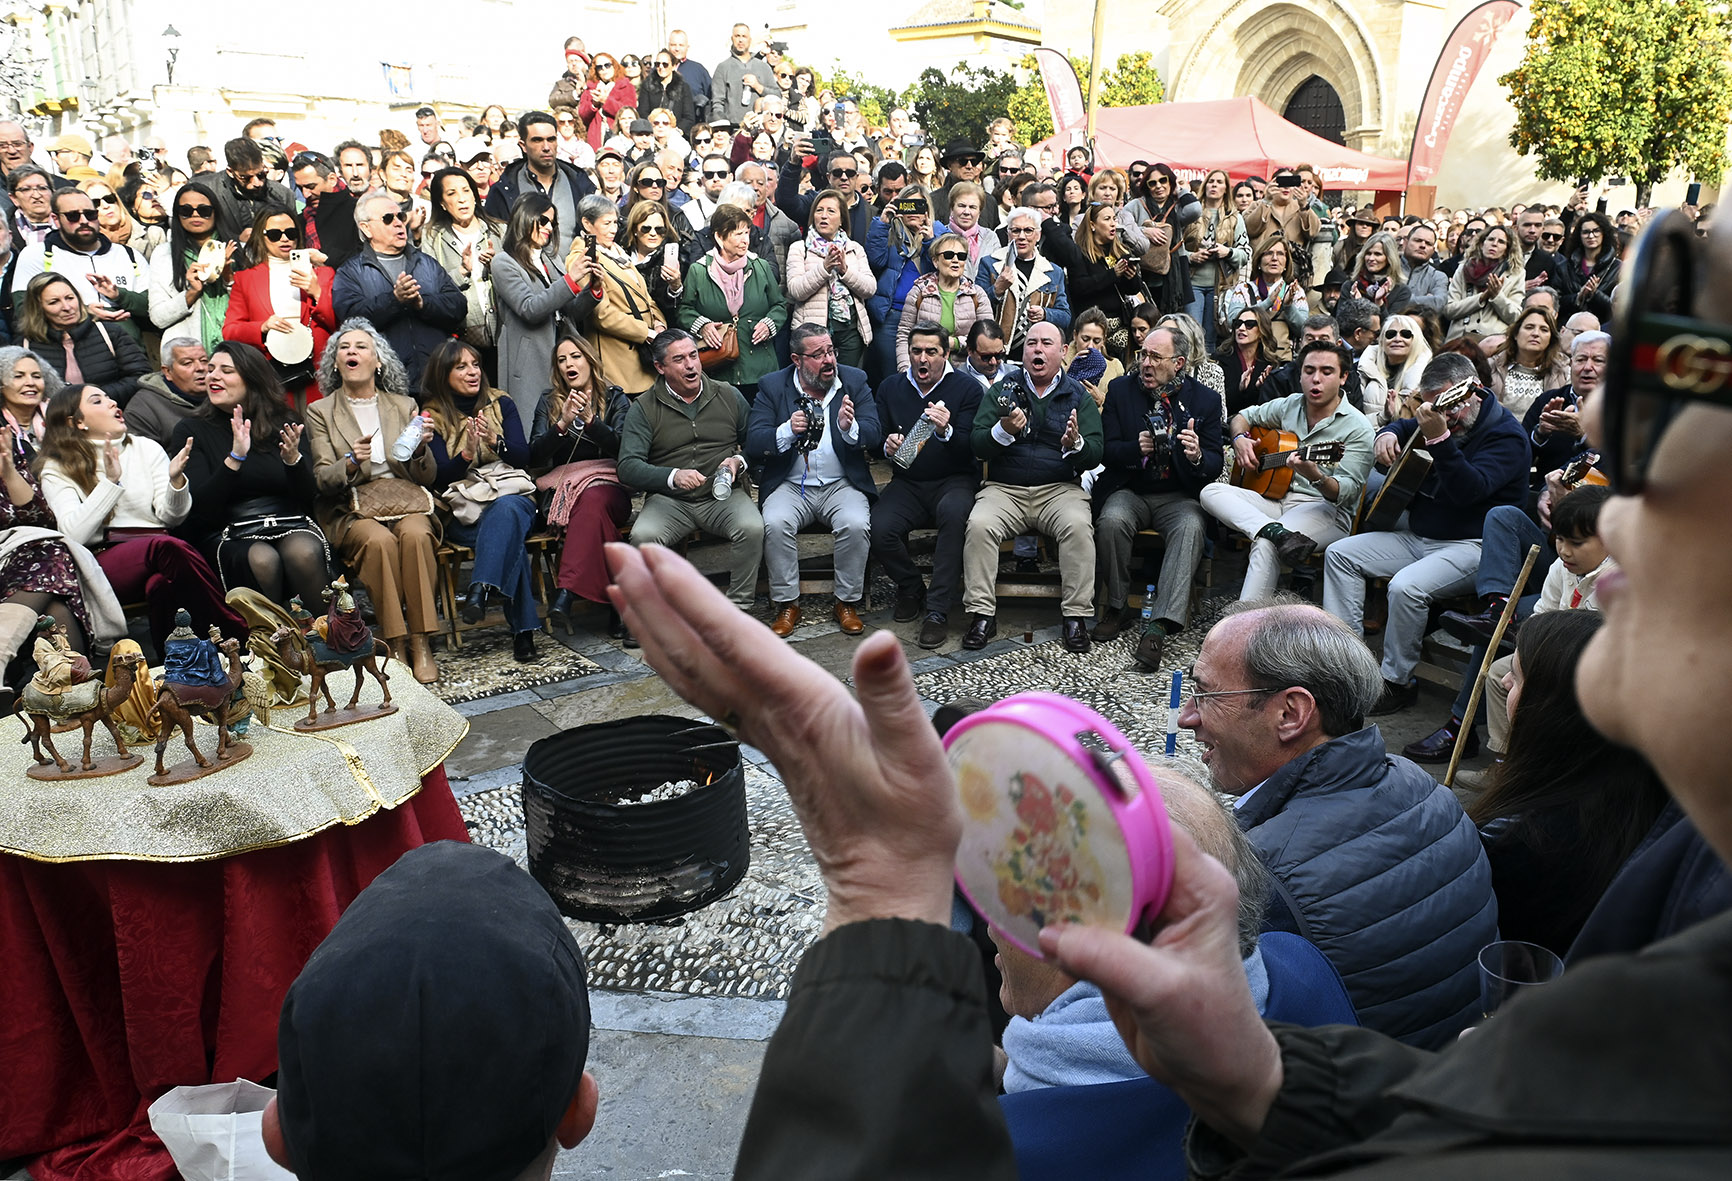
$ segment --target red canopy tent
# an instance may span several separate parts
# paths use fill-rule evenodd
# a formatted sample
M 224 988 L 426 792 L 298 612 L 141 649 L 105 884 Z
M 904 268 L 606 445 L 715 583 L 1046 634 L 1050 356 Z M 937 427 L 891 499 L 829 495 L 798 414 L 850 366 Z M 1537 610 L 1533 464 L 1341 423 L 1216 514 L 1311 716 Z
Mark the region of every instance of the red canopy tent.
M 1213 101 L 1162 104 L 1100 109 L 1097 115 L 1096 163 L 1123 168 L 1136 159 L 1168 163 L 1183 181 L 1201 179 L 1210 169 L 1224 168 L 1235 181 L 1251 175 L 1269 178 L 1277 165 L 1310 164 L 1317 168 L 1327 189 L 1402 191 L 1406 186 L 1408 163 L 1358 152 L 1313 134 L 1286 120 L 1253 96 Z M 1060 160 L 1067 145 L 1056 135 L 1036 147 L 1051 147 Z

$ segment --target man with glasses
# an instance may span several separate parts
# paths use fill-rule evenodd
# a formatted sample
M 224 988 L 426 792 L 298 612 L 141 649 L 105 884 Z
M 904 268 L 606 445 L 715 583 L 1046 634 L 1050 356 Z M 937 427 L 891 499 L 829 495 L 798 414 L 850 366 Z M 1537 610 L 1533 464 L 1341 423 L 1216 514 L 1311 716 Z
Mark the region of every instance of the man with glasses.
M 96 206 L 88 195 L 75 189 L 54 192 L 50 203 L 56 226 L 40 243 L 29 243 L 19 253 L 12 276 L 11 303 L 14 324 L 30 280 L 47 271 L 57 272 L 73 286 L 95 319 L 114 323 L 138 341 L 144 328 L 150 328 L 148 271 L 143 256 L 124 245 L 116 245 L 98 230 Z M 110 192 L 105 201 L 119 200 Z
M 965 139 L 957 138 L 952 140 L 945 148 L 940 162 L 946 173 L 945 183 L 931 196 L 935 221 L 945 221 L 948 217 L 949 191 L 962 180 L 980 184 L 986 155 Z
M 896 588 L 894 619 L 901 623 L 924 617 L 916 640 L 921 649 L 936 649 L 947 639 L 949 610 L 962 582 L 962 558 L 967 522 L 979 483 L 979 465 L 972 450 L 972 424 L 984 387 L 949 365 L 949 333 L 937 323 L 916 323 L 908 337 L 909 368 L 885 379 L 874 393 L 884 437 L 883 454 L 893 460 L 890 480 L 871 509 L 872 549 Z M 909 531 L 925 527 L 936 528 L 930 584 L 924 584 L 907 548 Z M 900 448 L 923 420 L 932 432 L 906 464 L 896 458 Z
M 1334 314 L 1340 341 L 1351 350 L 1356 360 L 1368 348 L 1378 340 L 1381 334 L 1382 316 L 1376 304 L 1356 297 L 1342 297 L 1337 302 Z
M 484 213 L 502 222 L 507 220 L 518 196 L 533 190 L 547 197 L 558 212 L 553 250 L 556 257 L 563 258 L 568 251 L 577 225 L 577 203 L 596 189 L 587 175 L 575 166 L 557 158 L 558 133 L 555 117 L 544 111 L 531 111 L 521 115 L 517 122 L 524 158 L 507 166 L 488 194 L 484 204 Z
M 64 134 L 51 141 L 47 151 L 65 184 L 57 187 L 66 187 L 77 182 L 70 174 L 74 168 L 90 168 L 95 149 L 87 138 L 75 134 Z
M 245 243 L 258 216 L 267 210 L 295 214 L 294 200 L 286 188 L 268 180 L 266 161 L 257 141 L 242 135 L 225 143 L 224 154 L 227 165 L 226 175 L 213 186 L 216 195 L 217 219 L 216 233 L 219 238 Z
M 722 154 L 711 153 L 702 159 L 698 177 L 699 185 L 682 211 L 694 235 L 702 232 L 708 228 L 710 218 L 720 203 L 720 196 L 723 189 L 729 182 L 732 174 L 728 158 Z
M 801 237 L 802 232 L 798 224 L 775 206 L 772 200 L 772 176 L 765 166 L 755 161 L 749 161 L 737 167 L 736 179 L 752 187 L 754 198 L 751 208 L 754 231 L 761 230 L 770 248 L 770 255 L 779 282 L 786 272 L 786 254 L 791 243 Z
M 977 319 L 971 327 L 966 340 L 966 356 L 960 372 L 972 378 L 984 389 L 1021 373 L 1021 366 L 1008 357 L 1008 350 L 1003 331 L 997 322 L 989 319 Z
M 811 175 L 811 191 L 800 193 L 801 167 L 795 167 L 792 161 L 778 172 L 775 204 L 803 229 L 808 226 L 811 206 L 817 195 L 827 189 L 834 189 L 843 194 L 849 203 L 845 215 L 845 231 L 852 240 L 865 244 L 875 216 L 873 205 L 865 193 L 861 177 L 871 180 L 859 157 L 845 150 L 832 151 L 821 163 L 810 152 L 810 136 L 802 136 L 790 148 L 790 156 L 798 156 Z
M 1374 428 L 1348 397 L 1344 380 L 1353 367 L 1349 351 L 1333 339 L 1308 340 L 1298 356 L 1299 391 L 1244 409 L 1234 416 L 1229 428 L 1236 461 L 1241 471 L 1257 471 L 1259 452 L 1250 432 L 1261 427 L 1295 434 L 1301 447 L 1339 443 L 1344 450 L 1338 459 L 1316 462 L 1291 453 L 1284 464 L 1294 472 L 1288 493 L 1275 500 L 1257 491 L 1224 483 L 1205 486 L 1200 497 L 1203 510 L 1252 541 L 1240 599 L 1259 600 L 1273 595 L 1283 565 L 1296 566 L 1348 535 L 1372 464 Z
M 318 152 L 303 151 L 290 160 L 291 176 L 304 201 L 300 219 L 303 241 L 307 248 L 322 251 L 326 257 L 325 265 L 337 270 L 360 251 L 360 237 L 355 218 L 356 193 L 345 184 L 329 158 Z
M 465 297 L 436 259 L 412 246 L 408 239 L 407 216 L 389 194 L 373 193 L 359 199 L 355 215 L 366 240 L 360 251 L 337 272 L 333 285 L 333 301 L 338 322 L 359 316 L 371 322 L 395 349 L 407 370 L 410 389 L 418 388 L 421 372 L 431 351 L 462 329 L 467 309 Z
M 15 121 L 0 119 L 0 176 L 9 177 L 16 170 L 32 164 L 33 144 L 23 126 Z M 9 191 L 0 194 L 0 211 L 4 216 L 6 226 L 12 229 L 16 238 L 20 227 L 16 213 L 17 207 Z M 41 239 L 52 226 L 46 216 L 46 207 L 44 204 L 38 214 L 36 241 Z M 49 188 L 55 187 L 55 179 L 44 171 Z M 58 187 L 73 187 L 73 182 L 66 180 Z
M 1437 234 L 1432 227 L 1423 223 L 1417 223 L 1408 228 L 1402 243 L 1403 258 L 1408 268 L 1408 309 L 1429 312 L 1443 319 L 1449 279 L 1433 262 L 1437 243 Z
M 1177 721 L 1196 736 L 1215 791 L 1234 797 L 1237 821 L 1277 882 L 1264 928 L 1304 933 L 1336 967 L 1364 1026 L 1416 1046 L 1439 1049 L 1480 1016 L 1477 953 L 1498 935 L 1491 871 L 1476 829 L 1452 793 L 1411 762 L 1388 754 L 1382 734 L 1365 720 L 1380 691 L 1375 659 L 1350 629 L 1311 605 L 1261 606 L 1246 602 L 1211 629 L 1185 679 L 1189 691 Z
M 1414 676 L 1434 599 L 1467 593 L 1474 588 L 1487 514 L 1499 506 L 1526 504 L 1530 450 L 1522 425 L 1478 381 L 1472 362 L 1458 353 L 1435 355 L 1420 376 L 1417 416 L 1392 422 L 1377 435 L 1373 450 L 1379 464 L 1394 464 L 1410 437 L 1432 458 L 1432 468 L 1394 531 L 1361 533 L 1331 545 L 1325 554 L 1324 607 L 1362 634 L 1367 578 L 1388 578 L 1388 617 L 1383 640 L 1383 693 L 1370 712 L 1377 716 L 1398 712 L 1417 702 L 1418 690 Z M 1472 383 L 1477 391 L 1442 414 L 1432 407 L 1436 396 L 1463 383 Z
M 698 106 L 692 89 L 687 81 L 675 67 L 675 59 L 670 51 L 664 50 L 654 54 L 645 77 L 638 87 L 639 110 L 652 113 L 663 108 L 671 115 L 681 137 L 686 136 L 697 119 Z
M 801 622 L 798 532 L 805 526 L 821 522 L 834 532 L 834 618 L 845 635 L 859 636 L 865 627 L 858 613 L 871 541 L 871 503 L 879 495 L 866 458 L 884 444 L 877 408 L 864 370 L 839 364 L 828 326 L 808 323 L 796 325 L 790 336 L 791 366 L 761 378 L 749 421 L 746 455 L 763 466 L 760 497 L 765 535 L 764 558 L 775 616 L 770 630 L 785 639 Z
M 8 226 L 11 232 L 11 245 L 14 258 L 25 244 L 43 242 L 55 226 L 50 200 L 55 190 L 53 178 L 45 169 L 33 164 L 26 164 L 10 170 L 7 174 L 9 201 Z
M 689 57 L 689 36 L 684 30 L 675 29 L 669 33 L 667 51 L 675 65 L 676 72 L 684 79 L 690 89 L 694 108 L 699 117 L 708 110 L 711 102 L 712 82 L 708 69 Z M 681 131 L 690 131 L 688 126 Z
M 1191 376 L 1180 342 L 1170 328 L 1156 327 L 1145 338 L 1136 373 L 1118 377 L 1108 385 L 1102 409 L 1104 469 L 1095 480 L 1092 497 L 1100 507 L 1096 528 L 1096 544 L 1106 597 L 1092 639 L 1108 643 L 1139 619 L 1139 610 L 1129 605 L 1131 552 L 1138 532 L 1150 528 L 1162 534 L 1163 550 L 1154 601 L 1142 604 L 1149 617 L 1133 653 L 1133 662 L 1145 671 L 1158 672 L 1167 636 L 1183 630 L 1189 619 L 1191 585 L 1205 546 L 1205 521 L 1198 499 L 1222 468 L 1221 397 Z
M 1051 321 L 1035 323 L 1028 329 L 1022 375 L 1000 382 L 984 393 L 971 430 L 974 452 L 985 464 L 985 482 L 969 516 L 964 547 L 965 606 L 973 617 L 962 647 L 973 650 L 983 649 L 996 633 L 996 583 L 1001 543 L 1032 527 L 1058 544 L 1062 593 L 1062 641 L 1066 650 L 1080 654 L 1090 649 L 1088 626 L 1094 615 L 1096 545 L 1088 494 L 1081 489 L 1081 475 L 1099 463 L 1104 449 L 1101 417 L 1093 399 L 1063 368 L 1065 333 Z
M 1071 317 L 1063 270 L 1039 252 L 1040 227 L 1047 215 L 1032 208 L 1020 207 L 1006 215 L 1008 245 L 981 255 L 977 282 L 989 295 L 997 309 L 1000 326 L 1005 328 L 1012 353 L 1017 353 L 1034 326 L 1044 321 L 1068 331 Z

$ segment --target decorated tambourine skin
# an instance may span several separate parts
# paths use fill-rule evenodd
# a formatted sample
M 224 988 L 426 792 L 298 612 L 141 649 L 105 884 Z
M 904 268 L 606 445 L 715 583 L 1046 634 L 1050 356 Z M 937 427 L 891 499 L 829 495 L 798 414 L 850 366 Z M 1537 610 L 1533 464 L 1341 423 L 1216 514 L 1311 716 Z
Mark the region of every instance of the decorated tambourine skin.
M 1173 858 L 1169 821 L 1156 777 L 1124 735 L 1096 711 L 1061 695 L 1032 691 L 1009 697 L 958 721 L 943 738 L 964 813 L 964 829 L 956 860 L 955 880 L 972 905 L 996 931 L 1033 956 L 1041 957 L 1037 933 L 1046 925 L 1077 923 L 1137 934 L 1162 909 L 1171 886 Z

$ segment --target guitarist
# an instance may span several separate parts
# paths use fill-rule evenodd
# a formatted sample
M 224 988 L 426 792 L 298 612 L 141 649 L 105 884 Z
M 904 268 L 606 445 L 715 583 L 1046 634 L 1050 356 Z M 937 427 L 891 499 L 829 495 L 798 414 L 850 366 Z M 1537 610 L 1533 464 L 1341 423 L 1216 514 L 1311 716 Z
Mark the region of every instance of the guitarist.
M 1484 387 L 1440 415 L 1432 400 L 1456 384 L 1477 379 L 1471 360 L 1456 353 L 1436 355 L 1423 371 L 1418 388 L 1421 403 L 1415 418 L 1393 421 L 1378 434 L 1374 451 L 1379 462 L 1392 464 L 1415 431 L 1434 464 L 1396 531 L 1363 533 L 1335 543 L 1326 554 L 1324 607 L 1362 634 L 1366 578 L 1388 577 L 1389 618 L 1384 636 L 1382 664 L 1383 692 L 1372 712 L 1373 717 L 1397 712 L 1418 701 L 1414 678 L 1432 600 L 1473 590 L 1487 513 L 1500 506 L 1521 506 L 1526 500 L 1530 448 L 1521 425 Z
M 1286 460 L 1294 475 L 1287 494 L 1272 500 L 1252 488 L 1213 483 L 1202 490 L 1201 506 L 1222 523 L 1253 539 L 1240 599 L 1263 599 L 1274 593 L 1282 564 L 1295 565 L 1349 534 L 1361 491 L 1372 466 L 1374 430 L 1369 420 L 1344 396 L 1344 383 L 1352 372 L 1351 351 L 1334 340 L 1313 340 L 1303 347 L 1297 359 L 1301 389 L 1276 400 L 1248 407 L 1234 416 L 1230 428 L 1235 458 L 1243 471 L 1256 471 L 1260 456 L 1250 433 L 1253 428 L 1270 428 L 1295 435 L 1301 448 L 1339 442 L 1344 448 L 1342 459 L 1324 466 L 1293 452 Z
M 1105 469 L 1096 480 L 1092 494 L 1099 509 L 1095 540 L 1106 587 L 1106 601 L 1092 638 L 1104 642 L 1114 639 L 1140 615 L 1127 605 L 1132 548 L 1138 530 L 1152 528 L 1162 533 L 1163 551 L 1156 601 L 1132 659 L 1149 672 L 1158 670 L 1166 636 L 1181 630 L 1188 621 L 1191 583 L 1203 551 L 1205 521 L 1197 497 L 1222 470 L 1221 397 L 1189 374 L 1182 344 L 1167 327 L 1156 327 L 1145 337 L 1136 374 L 1119 377 L 1108 385 L 1102 411 Z

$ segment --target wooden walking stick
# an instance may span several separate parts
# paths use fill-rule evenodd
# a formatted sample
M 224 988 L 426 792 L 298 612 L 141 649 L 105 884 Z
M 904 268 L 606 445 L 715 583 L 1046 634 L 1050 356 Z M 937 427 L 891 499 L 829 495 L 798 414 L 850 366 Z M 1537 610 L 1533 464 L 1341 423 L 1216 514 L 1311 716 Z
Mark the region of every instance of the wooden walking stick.
M 1513 618 L 1540 549 L 1537 543 L 1530 547 L 1490 641 L 1474 683 L 1464 720 L 1456 737 L 1444 783 L 1445 787 L 1452 787 L 1467 738 L 1473 727 L 1473 722 L 1491 666 L 1496 659 L 1502 639 Z

